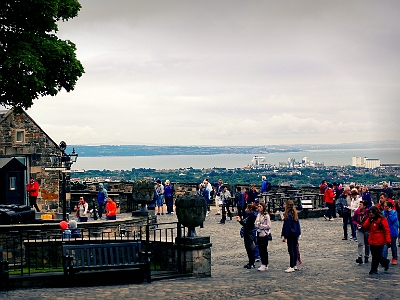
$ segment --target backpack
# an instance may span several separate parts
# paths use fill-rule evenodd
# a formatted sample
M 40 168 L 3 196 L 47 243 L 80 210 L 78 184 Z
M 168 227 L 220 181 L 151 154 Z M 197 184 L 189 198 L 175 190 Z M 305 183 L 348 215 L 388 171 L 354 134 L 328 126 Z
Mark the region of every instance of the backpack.
M 266 191 L 269 192 L 271 190 L 272 186 L 270 182 L 268 180 L 266 187 Z

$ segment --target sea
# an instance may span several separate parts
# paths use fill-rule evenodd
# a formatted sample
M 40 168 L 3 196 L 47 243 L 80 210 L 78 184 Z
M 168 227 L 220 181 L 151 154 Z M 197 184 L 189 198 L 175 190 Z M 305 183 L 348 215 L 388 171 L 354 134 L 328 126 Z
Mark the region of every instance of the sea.
M 212 168 L 243 168 L 250 164 L 253 156 L 264 156 L 266 164 L 277 165 L 281 162 L 287 162 L 289 158 L 294 158 L 296 162 L 301 162 L 304 157 L 308 157 L 310 161 L 322 163 L 326 166 L 340 166 L 351 165 L 353 156 L 356 156 L 380 159 L 381 164 L 400 164 L 400 148 L 388 148 L 380 149 L 376 149 L 354 149 L 316 150 L 293 152 L 242 154 L 191 155 L 168 155 L 146 156 L 114 156 L 92 157 L 78 157 L 77 161 L 71 169 L 80 170 L 130 170 L 134 168 L 168 169 L 195 168 L 193 169 Z

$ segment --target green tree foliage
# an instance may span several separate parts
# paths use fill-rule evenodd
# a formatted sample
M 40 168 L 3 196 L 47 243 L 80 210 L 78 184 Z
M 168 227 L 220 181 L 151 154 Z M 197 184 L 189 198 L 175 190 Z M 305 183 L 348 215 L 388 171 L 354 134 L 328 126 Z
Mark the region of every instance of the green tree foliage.
M 61 40 L 55 35 L 58 30 L 57 21 L 66 21 L 77 16 L 81 6 L 77 0 L 0 0 L 0 105 L 27 109 L 33 104 L 33 100 L 46 95 L 54 96 L 63 88 L 68 92 L 74 89 L 77 80 L 84 72 L 83 67 L 75 55 L 76 47 L 70 40 Z

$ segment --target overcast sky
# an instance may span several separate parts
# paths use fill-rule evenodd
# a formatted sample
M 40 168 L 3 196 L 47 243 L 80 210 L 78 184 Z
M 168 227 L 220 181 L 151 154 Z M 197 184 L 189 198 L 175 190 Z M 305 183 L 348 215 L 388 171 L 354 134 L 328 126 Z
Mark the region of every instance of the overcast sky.
M 85 74 L 79 79 L 74 91 L 38 99 L 27 112 L 56 142 L 63 140 L 70 144 L 222 145 L 257 145 L 311 143 L 333 143 L 387 140 L 399 140 L 400 52 L 400 1 L 310 1 L 174 0 L 114 0 L 80 0 L 82 8 L 77 18 L 60 24 L 58 37 L 72 41 L 77 47 L 77 56 L 85 68 Z

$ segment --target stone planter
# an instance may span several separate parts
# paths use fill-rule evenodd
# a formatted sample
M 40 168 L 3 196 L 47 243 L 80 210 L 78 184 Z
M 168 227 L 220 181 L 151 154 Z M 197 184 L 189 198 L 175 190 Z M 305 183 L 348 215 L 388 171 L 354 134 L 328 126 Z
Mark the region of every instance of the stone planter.
M 132 188 L 132 194 L 133 200 L 137 203 L 141 205 L 140 210 L 135 213 L 144 214 L 148 215 L 148 211 L 146 206 L 152 202 L 153 201 L 154 193 L 154 184 L 152 181 L 148 180 L 140 180 L 134 182 Z M 134 215 L 135 211 L 131 214 Z
M 175 202 L 176 210 L 176 214 L 179 222 L 184 226 L 188 228 L 187 237 L 197 237 L 195 227 L 202 225 L 205 219 L 207 210 L 206 206 L 206 202 L 205 198 L 197 195 L 192 195 L 186 194 L 178 198 Z

